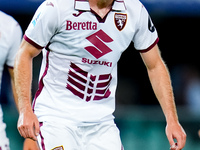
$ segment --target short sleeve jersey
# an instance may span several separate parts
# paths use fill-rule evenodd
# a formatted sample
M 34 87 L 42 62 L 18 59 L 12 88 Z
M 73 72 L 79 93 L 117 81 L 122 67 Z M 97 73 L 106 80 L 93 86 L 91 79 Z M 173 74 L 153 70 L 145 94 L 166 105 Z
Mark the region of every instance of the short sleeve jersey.
M 2 73 L 3 71 L 4 65 L 5 65 L 9 67 L 13 67 L 16 54 L 19 48 L 20 42 L 21 44 L 22 35 L 22 31 L 20 25 L 10 16 L 0 11 L 0 86 L 1 84 Z
M 39 88 L 36 94 L 33 104 L 33 109 L 40 121 L 55 121 L 70 122 L 78 124 L 92 124 L 113 119 L 113 113 L 115 109 L 115 94 L 117 83 L 117 63 L 123 51 L 126 50 L 132 40 L 137 50 L 149 50 L 158 43 L 158 38 L 157 32 L 144 6 L 137 0 L 114 0 L 111 11 L 102 19 L 91 9 L 88 0 L 47 0 L 37 10 L 23 38 L 37 48 L 43 48 L 43 58 L 40 77 Z
M 14 62 L 16 54 L 19 48 L 19 46 L 21 42 L 22 36 L 22 32 L 21 28 L 17 22 L 10 16 L 1 11 L 0 12 L 0 88 L 1 86 L 2 76 L 4 67 L 5 65 L 12 68 L 14 66 Z M 2 123 L 3 117 L 3 113 L 1 107 L 0 108 L 0 123 Z M 4 130 L 5 126 L 4 124 L 0 124 L 0 130 Z

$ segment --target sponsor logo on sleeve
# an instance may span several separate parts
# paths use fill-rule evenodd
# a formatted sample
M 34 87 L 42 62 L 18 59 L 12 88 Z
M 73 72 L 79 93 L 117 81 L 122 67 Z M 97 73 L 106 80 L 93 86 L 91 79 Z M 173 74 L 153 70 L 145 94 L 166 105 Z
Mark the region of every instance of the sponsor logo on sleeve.
M 50 6 L 54 7 L 54 4 L 52 2 L 48 2 L 47 1 L 46 6 Z
M 150 17 L 148 17 L 148 27 L 149 31 L 153 33 L 155 30 L 155 26 L 154 26 Z
M 35 27 L 36 24 L 41 14 L 41 11 L 32 22 L 33 26 Z

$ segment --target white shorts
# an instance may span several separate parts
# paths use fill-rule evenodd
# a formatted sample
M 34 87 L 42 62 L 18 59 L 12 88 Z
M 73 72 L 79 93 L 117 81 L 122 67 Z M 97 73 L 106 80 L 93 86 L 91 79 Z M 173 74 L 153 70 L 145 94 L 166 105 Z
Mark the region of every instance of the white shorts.
M 41 124 L 40 130 L 40 134 L 38 137 L 38 142 L 41 150 L 123 150 L 123 146 L 122 146 L 118 128 L 114 122 L 115 121 L 110 121 L 95 125 L 84 126 L 64 125 L 60 125 L 46 122 L 42 123 Z

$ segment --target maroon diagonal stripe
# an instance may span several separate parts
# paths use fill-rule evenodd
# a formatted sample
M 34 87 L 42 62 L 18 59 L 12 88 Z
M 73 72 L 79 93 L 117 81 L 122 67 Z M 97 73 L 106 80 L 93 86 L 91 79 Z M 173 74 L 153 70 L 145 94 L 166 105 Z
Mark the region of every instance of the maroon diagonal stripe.
M 83 70 L 73 63 L 71 63 L 70 67 L 72 68 L 77 72 L 81 74 L 86 77 L 87 77 L 88 74 L 89 73 Z
M 79 83 L 74 80 L 69 76 L 68 79 L 69 82 L 74 85 L 78 88 L 83 91 L 85 90 L 85 86 L 83 86 L 83 85 Z
M 111 77 L 111 74 L 104 74 L 106 75 L 101 75 L 99 76 L 99 80 L 105 80 Z
M 108 88 L 100 90 L 96 90 L 96 93 L 99 94 L 104 94 Z
M 81 98 L 82 100 L 84 98 L 84 94 L 78 91 L 68 84 L 67 83 L 67 87 L 66 88 L 70 90 L 73 94 Z
M 80 81 L 84 83 L 86 83 L 88 81 L 86 80 L 75 73 L 70 70 L 69 71 L 69 75 L 70 75 Z
M 109 97 L 111 93 L 110 90 L 107 90 L 105 94 L 106 95 L 101 96 L 97 96 L 97 94 L 94 98 L 94 100 L 100 100 L 104 98 L 108 98 Z
M 110 82 L 112 79 L 111 77 L 107 82 L 98 83 L 97 86 L 97 88 L 100 88 L 108 86 Z

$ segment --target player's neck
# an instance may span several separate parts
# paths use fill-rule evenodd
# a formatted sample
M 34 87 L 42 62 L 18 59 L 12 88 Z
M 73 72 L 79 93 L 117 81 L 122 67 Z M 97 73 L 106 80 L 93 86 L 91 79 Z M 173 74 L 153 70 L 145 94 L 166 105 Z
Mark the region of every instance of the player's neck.
M 113 0 L 89 0 L 89 3 L 92 10 L 94 11 L 102 18 L 109 12 L 112 7 Z

